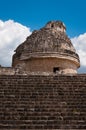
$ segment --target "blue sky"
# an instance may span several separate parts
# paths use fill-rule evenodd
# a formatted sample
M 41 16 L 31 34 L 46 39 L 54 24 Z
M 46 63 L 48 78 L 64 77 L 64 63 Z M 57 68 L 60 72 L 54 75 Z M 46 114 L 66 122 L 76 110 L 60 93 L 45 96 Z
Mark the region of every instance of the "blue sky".
M 24 25 L 29 26 L 30 26 L 31 30 L 37 29 L 43 26 L 47 21 L 54 20 L 61 20 L 66 24 L 67 28 L 67 34 L 72 37 L 73 36 L 75 36 L 85 32 L 86 30 L 86 0 L 0 0 L 0 19 L 4 20 L 13 19 L 15 21 L 19 22 Z
M 10 54 L 13 54 L 12 49 L 14 50 L 14 48 L 23 41 L 24 41 L 27 36 L 34 30 L 38 29 L 44 26 L 48 21 L 53 20 L 60 20 L 64 22 L 67 28 L 67 34 L 72 40 L 76 48 L 78 53 L 80 54 L 81 62 L 81 68 L 80 72 L 86 72 L 86 61 L 85 63 L 86 57 L 86 42 L 85 44 L 86 38 L 86 0 L 0 0 L 0 32 L 0 38 L 1 36 L 2 40 L 0 40 L 0 52 L 2 49 L 6 51 L 0 53 L 0 59 L 2 55 L 4 58 L 1 60 L 0 64 L 7 66 L 10 65 L 6 62 L 5 64 L 5 62 L 7 59 L 9 63 L 8 57 L 4 57 L 4 55 L 6 55 L 6 53 L 10 52 Z M 14 31 L 12 38 L 14 39 L 10 39 L 12 33 L 11 30 L 15 30 Z M 5 37 L 4 43 L 3 41 L 3 37 Z M 6 52 L 8 51 L 4 49 L 7 49 L 11 51 Z M 20 33 L 22 35 L 17 35 Z

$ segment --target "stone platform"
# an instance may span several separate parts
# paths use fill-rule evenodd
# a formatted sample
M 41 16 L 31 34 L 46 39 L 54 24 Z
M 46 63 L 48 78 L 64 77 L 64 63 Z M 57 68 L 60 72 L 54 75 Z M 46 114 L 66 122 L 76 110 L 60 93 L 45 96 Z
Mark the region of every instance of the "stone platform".
M 51 130 L 56 130 L 60 129 L 61 130 L 82 129 L 86 129 L 86 75 L 79 74 L 74 76 L 58 75 L 45 76 L 41 75 L 29 75 L 23 76 L 25 75 L 0 75 L 0 130 L 31 130 L 29 129 L 38 130 L 46 130 L 44 129 Z

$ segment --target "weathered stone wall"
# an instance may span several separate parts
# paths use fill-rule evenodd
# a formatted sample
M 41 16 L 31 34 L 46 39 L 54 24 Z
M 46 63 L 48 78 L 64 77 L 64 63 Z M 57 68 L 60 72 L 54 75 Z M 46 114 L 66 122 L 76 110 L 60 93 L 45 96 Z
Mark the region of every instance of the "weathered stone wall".
M 0 129 L 3 130 L 27 130 L 31 129 L 36 130 L 46 130 L 44 129 L 51 130 L 59 130 L 57 129 L 63 130 L 67 130 L 77 129 L 77 130 L 81 129 L 85 130 L 86 128 L 86 73 L 85 75 L 67 76 L 55 76 L 51 75 L 51 76 L 30 75 L 26 76 L 20 75 L 21 76 L 15 75 L 12 76 L 0 75 Z
M 16 70 L 15 68 L 7 67 L 0 67 L 0 75 L 14 75 Z
M 16 64 L 14 68 L 10 68 L 0 67 L 0 74 L 10 75 L 22 73 L 21 74 L 27 73 L 25 74 L 32 73 L 52 73 L 53 75 L 54 71 L 54 68 L 59 68 L 59 71 L 56 73 L 63 74 L 76 74 L 77 72 L 77 70 L 76 72 L 77 68 L 75 64 L 76 63 L 71 62 L 70 60 L 66 60 L 65 58 L 63 59 L 51 57 L 52 58 L 35 58 L 29 59 L 25 61 L 22 61 L 22 60 L 18 63 L 17 59 L 15 63 Z
M 67 60 L 63 54 L 62 57 L 57 54 L 55 55 L 58 57 L 53 56 L 53 55 L 52 53 L 50 57 L 49 55 L 49 57 L 45 55 L 42 57 L 35 55 L 35 57 L 32 56 L 31 58 L 27 58 L 27 60 L 20 60 L 20 61 L 16 59 L 15 60 L 14 64 L 14 68 L 20 66 L 21 66 L 23 72 L 24 71 L 28 71 L 29 73 L 32 72 L 38 73 L 39 72 L 43 73 L 44 72 L 49 73 L 53 73 L 53 69 L 54 67 L 58 67 L 60 69 L 59 72 L 60 73 L 66 74 L 70 73 L 75 74 L 77 73 L 77 66 L 80 67 L 78 66 L 80 65 L 78 65 L 76 60 L 73 59 L 75 58 L 68 56 L 67 55 Z M 27 57 L 29 57 L 28 55 Z M 77 65 L 76 67 L 76 63 Z
M 24 70 L 28 71 L 29 72 L 41 72 L 41 73 L 45 72 L 49 73 L 53 73 L 53 69 L 56 67 L 60 68 L 59 69 L 58 73 L 63 74 L 73 73 L 77 73 L 76 68 L 77 70 L 75 63 L 74 63 L 70 61 L 65 59 L 60 59 L 54 58 L 50 57 L 52 58 L 39 58 L 35 59 L 33 58 L 25 62 L 25 65 Z

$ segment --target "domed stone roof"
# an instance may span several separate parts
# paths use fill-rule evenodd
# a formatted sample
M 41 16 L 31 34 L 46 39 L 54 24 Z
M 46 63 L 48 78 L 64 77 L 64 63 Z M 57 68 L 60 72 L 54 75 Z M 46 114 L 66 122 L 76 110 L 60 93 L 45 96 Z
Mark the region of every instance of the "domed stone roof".
M 75 62 L 76 62 L 78 68 L 80 65 L 80 63 L 79 58 L 71 42 L 71 41 L 66 34 L 66 28 L 64 24 L 60 21 L 51 21 L 47 23 L 44 27 L 37 31 L 33 31 L 33 33 L 28 37 L 27 37 L 26 41 L 19 45 L 15 51 L 16 52 L 13 57 L 13 63 L 14 65 L 14 61 L 15 59 L 22 60 L 27 60 L 33 58 L 41 57 L 41 58 L 43 57 L 47 58 L 45 57 L 54 57 L 66 59 L 73 60 Z

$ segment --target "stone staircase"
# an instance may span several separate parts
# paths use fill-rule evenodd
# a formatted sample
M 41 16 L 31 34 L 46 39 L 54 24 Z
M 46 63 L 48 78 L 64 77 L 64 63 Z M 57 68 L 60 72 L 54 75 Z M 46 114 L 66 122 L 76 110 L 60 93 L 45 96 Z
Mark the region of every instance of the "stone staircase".
M 76 129 L 86 129 L 86 75 L 79 75 L 81 74 L 73 76 L 55 75 L 46 76 L 40 75 L 29 75 L 23 76 L 25 75 L 0 75 L 0 130 L 28 130 L 32 129 L 43 130 L 47 129 L 48 130 L 56 130 L 60 129 L 62 130 L 71 129 L 69 130 Z

